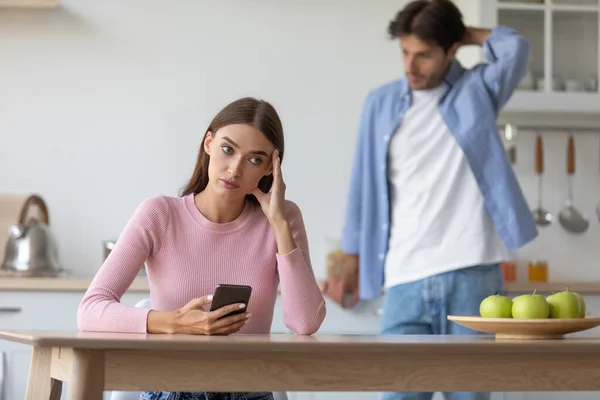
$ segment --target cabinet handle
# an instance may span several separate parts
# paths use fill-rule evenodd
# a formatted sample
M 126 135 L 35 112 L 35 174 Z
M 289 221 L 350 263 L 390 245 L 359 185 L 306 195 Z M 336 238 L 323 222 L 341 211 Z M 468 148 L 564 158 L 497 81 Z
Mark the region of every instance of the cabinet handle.
M 22 311 L 21 307 L 11 307 L 9 306 L 5 307 L 1 307 L 0 305 L 0 313 L 18 313 Z

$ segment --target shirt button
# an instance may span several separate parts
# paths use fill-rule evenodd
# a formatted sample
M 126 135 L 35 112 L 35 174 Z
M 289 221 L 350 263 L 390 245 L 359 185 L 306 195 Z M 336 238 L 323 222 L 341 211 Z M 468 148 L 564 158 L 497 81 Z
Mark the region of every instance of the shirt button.
M 385 171 L 386 167 L 386 165 L 384 164 L 381 165 L 381 170 L 384 171 Z
M 386 225 L 385 223 L 382 227 L 383 230 L 386 230 L 388 227 L 387 223 Z
M 384 258 L 384 253 L 380 253 L 379 256 L 379 260 L 383 260 Z
M 383 138 L 386 142 L 389 141 L 390 137 L 389 135 L 385 135 Z

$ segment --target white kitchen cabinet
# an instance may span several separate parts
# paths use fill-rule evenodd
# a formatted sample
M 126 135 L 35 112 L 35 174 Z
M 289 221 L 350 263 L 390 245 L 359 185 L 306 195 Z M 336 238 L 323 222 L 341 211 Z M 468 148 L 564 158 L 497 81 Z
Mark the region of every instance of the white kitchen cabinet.
M 0 329 L 36 329 L 59 330 L 77 330 L 76 313 L 83 292 L 68 293 L 62 292 L 0 292 Z M 4 378 L 0 400 L 11 400 L 24 399 L 28 376 L 32 347 L 10 342 L 0 341 L 0 351 L 4 357 Z M 122 300 L 125 304 L 133 305 L 148 295 L 141 293 L 125 294 Z M 66 399 L 66 385 L 63 385 L 63 399 Z M 110 393 L 106 392 L 105 399 L 108 399 Z
M 580 126 L 596 126 L 599 121 L 600 99 L 598 80 L 600 73 L 600 42 L 599 38 L 600 0 L 480 0 L 476 2 L 469 0 L 456 0 L 463 11 L 468 24 L 492 27 L 500 24 L 514 28 L 527 37 L 531 44 L 530 75 L 526 76 L 499 116 L 499 121 L 545 126 L 556 124 Z M 470 49 L 459 54 L 459 59 L 467 66 L 484 61 L 482 50 Z

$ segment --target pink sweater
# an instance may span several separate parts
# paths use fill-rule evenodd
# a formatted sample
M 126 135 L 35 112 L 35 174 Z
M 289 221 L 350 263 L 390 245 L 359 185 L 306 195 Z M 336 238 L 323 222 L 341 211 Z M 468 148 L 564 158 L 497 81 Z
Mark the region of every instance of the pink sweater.
M 244 284 L 253 287 L 247 311 L 253 315 L 238 333 L 269 334 L 271 327 L 278 286 L 280 283 L 283 319 L 286 326 L 297 334 L 312 334 L 318 330 L 326 314 L 325 302 L 312 271 L 306 234 L 301 212 L 293 202 L 286 200 L 286 212 L 297 248 L 287 254 L 277 254 L 277 246 L 269 224 L 261 208 L 248 202 L 242 214 L 234 221 L 222 224 L 211 222 L 202 215 L 195 205 L 193 195 L 188 195 L 182 198 L 159 196 L 143 201 L 127 224 L 110 254 L 97 273 L 82 300 L 77 315 L 79 330 L 87 331 L 146 333 L 148 310 L 120 304 L 121 298 L 136 277 L 142 266 L 146 263 L 152 306 L 154 310 L 172 310 L 180 308 L 193 299 L 213 293 L 217 284 Z

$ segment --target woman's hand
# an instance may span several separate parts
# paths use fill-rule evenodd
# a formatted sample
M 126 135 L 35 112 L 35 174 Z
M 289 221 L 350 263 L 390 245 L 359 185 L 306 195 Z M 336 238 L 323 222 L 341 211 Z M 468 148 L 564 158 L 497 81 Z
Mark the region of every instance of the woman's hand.
M 273 184 L 270 193 L 264 194 L 260 188 L 256 188 L 252 193 L 258 200 L 264 213 L 269 221 L 274 234 L 278 249 L 278 253 L 283 254 L 288 254 L 297 247 L 290 229 L 290 225 L 285 216 L 285 192 L 286 186 L 283 180 L 282 175 L 279 154 L 278 150 L 274 150 L 272 157 L 273 172 Z
M 243 327 L 250 315 L 246 313 L 242 313 L 221 318 L 231 312 L 245 307 L 245 304 L 234 304 L 223 307 L 211 312 L 203 309 L 204 306 L 210 304 L 212 300 L 212 296 L 202 296 L 204 297 L 194 299 L 180 309 L 175 312 L 174 322 L 176 333 L 207 335 L 228 335 L 237 332 Z
M 264 194 L 261 189 L 257 187 L 252 193 L 258 200 L 264 213 L 267 217 L 272 226 L 285 219 L 285 212 L 284 207 L 286 186 L 283 180 L 282 175 L 279 154 L 278 150 L 274 150 L 272 154 L 272 166 L 273 182 L 271 192 Z

